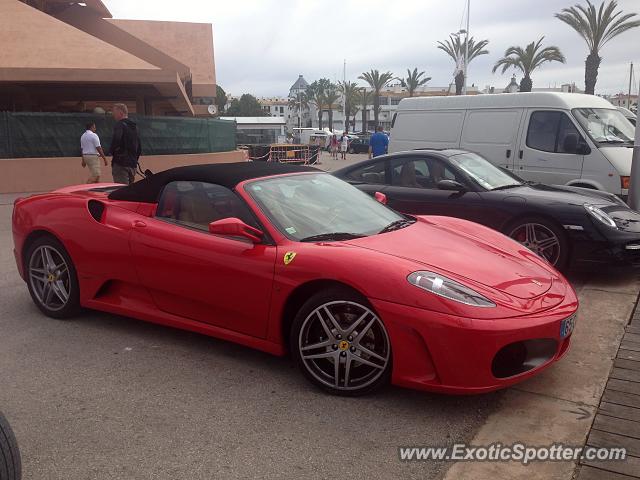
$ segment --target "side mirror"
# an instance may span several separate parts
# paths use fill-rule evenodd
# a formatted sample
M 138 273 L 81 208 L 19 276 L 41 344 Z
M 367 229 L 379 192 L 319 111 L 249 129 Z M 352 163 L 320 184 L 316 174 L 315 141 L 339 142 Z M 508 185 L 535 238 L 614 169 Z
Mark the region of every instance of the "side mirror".
M 385 205 L 387 204 L 387 198 L 385 194 L 377 191 L 374 196 L 377 201 L 382 204 Z
M 584 142 L 582 142 L 577 145 L 576 150 L 576 154 L 583 155 L 588 155 L 592 152 L 591 151 L 590 147 Z
M 247 238 L 254 243 L 260 243 L 263 235 L 263 232 L 255 228 L 248 225 L 237 217 L 231 217 L 211 222 L 209 225 L 209 232 L 213 234 L 219 235 L 241 237 Z
M 446 180 L 440 180 L 437 184 L 437 188 L 440 190 L 452 191 L 463 192 L 467 190 L 467 188 L 459 182 L 452 180 L 444 179 Z

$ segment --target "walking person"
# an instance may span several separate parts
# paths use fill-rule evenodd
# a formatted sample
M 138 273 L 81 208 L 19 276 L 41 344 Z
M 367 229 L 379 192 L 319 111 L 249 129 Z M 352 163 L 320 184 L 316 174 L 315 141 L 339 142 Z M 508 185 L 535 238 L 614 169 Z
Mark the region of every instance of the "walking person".
M 331 137 L 330 144 L 331 154 L 334 160 L 337 160 L 338 150 L 338 141 L 337 137 L 334 133 Z
M 141 154 L 141 146 L 136 123 L 128 118 L 128 110 L 125 104 L 118 103 L 113 106 L 113 116 L 116 121 L 113 131 L 113 135 L 110 152 L 112 156 L 112 173 L 114 182 L 128 185 L 134 182 L 139 158 Z
M 378 125 L 376 128 L 376 132 L 372 135 L 369 141 L 369 159 L 377 156 L 386 154 L 388 148 L 389 140 L 386 134 L 384 134 L 382 126 Z
M 86 183 L 100 183 L 101 170 L 100 159 L 104 160 L 104 166 L 108 165 L 106 157 L 100 143 L 100 139 L 96 133 L 96 127 L 95 122 L 89 122 L 86 126 L 86 130 L 80 139 L 81 150 L 82 154 L 82 168 L 87 167 L 89 171 L 89 176 Z
M 346 156 L 348 148 L 349 142 L 349 138 L 346 132 L 343 132 L 343 133 L 340 139 L 340 148 L 341 156 L 342 160 L 346 160 Z

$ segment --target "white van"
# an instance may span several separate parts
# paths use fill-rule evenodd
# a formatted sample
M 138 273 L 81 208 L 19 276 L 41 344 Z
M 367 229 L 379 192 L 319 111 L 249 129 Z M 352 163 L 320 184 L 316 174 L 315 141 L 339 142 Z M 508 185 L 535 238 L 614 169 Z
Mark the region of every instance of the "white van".
M 400 103 L 392 124 L 389 152 L 426 148 L 460 148 L 478 153 L 497 165 L 509 169 L 526 180 L 550 184 L 564 184 L 604 190 L 627 198 L 635 129 L 610 102 L 596 96 L 570 93 L 536 93 L 493 94 L 472 96 L 418 97 L 403 99 Z

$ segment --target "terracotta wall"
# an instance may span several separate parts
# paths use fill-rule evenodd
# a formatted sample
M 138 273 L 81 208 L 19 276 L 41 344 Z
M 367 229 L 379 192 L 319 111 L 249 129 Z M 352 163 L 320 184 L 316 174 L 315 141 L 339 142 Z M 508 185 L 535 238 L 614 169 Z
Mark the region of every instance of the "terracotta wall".
M 87 168 L 81 168 L 81 157 L 56 157 L 54 158 L 36 158 L 0 159 L 0 193 L 40 192 L 71 185 L 85 183 L 88 176 Z M 179 155 L 142 156 L 140 160 L 142 167 L 156 172 L 179 166 L 210 163 L 227 163 L 244 161 L 244 154 L 241 150 L 227 152 Z M 101 182 L 112 182 L 110 166 L 104 168 L 103 164 Z

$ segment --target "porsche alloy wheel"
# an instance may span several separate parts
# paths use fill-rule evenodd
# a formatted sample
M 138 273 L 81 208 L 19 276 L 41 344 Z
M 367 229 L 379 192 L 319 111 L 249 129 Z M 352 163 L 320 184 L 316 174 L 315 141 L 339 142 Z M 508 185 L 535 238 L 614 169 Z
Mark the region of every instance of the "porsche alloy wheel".
M 509 228 L 507 234 L 513 239 L 517 241 L 544 259 L 560 270 L 566 264 L 567 250 L 566 241 L 563 234 L 558 228 L 546 221 L 541 219 L 524 219 Z
M 56 239 L 49 237 L 43 237 L 35 241 L 29 250 L 26 272 L 28 287 L 33 300 L 43 313 L 56 318 L 65 318 L 75 313 L 79 305 L 78 284 L 75 269 L 65 249 Z
M 356 395 L 368 393 L 387 382 L 391 370 L 390 343 L 386 330 L 381 320 L 365 302 L 354 295 L 344 295 L 338 300 L 334 294 L 333 299 L 314 297 L 304 306 L 300 313 L 304 313 L 304 317 L 299 315 L 294 330 L 295 349 L 298 362 L 306 376 L 315 384 L 332 393 L 346 395 Z M 325 293 L 319 297 L 328 297 Z

